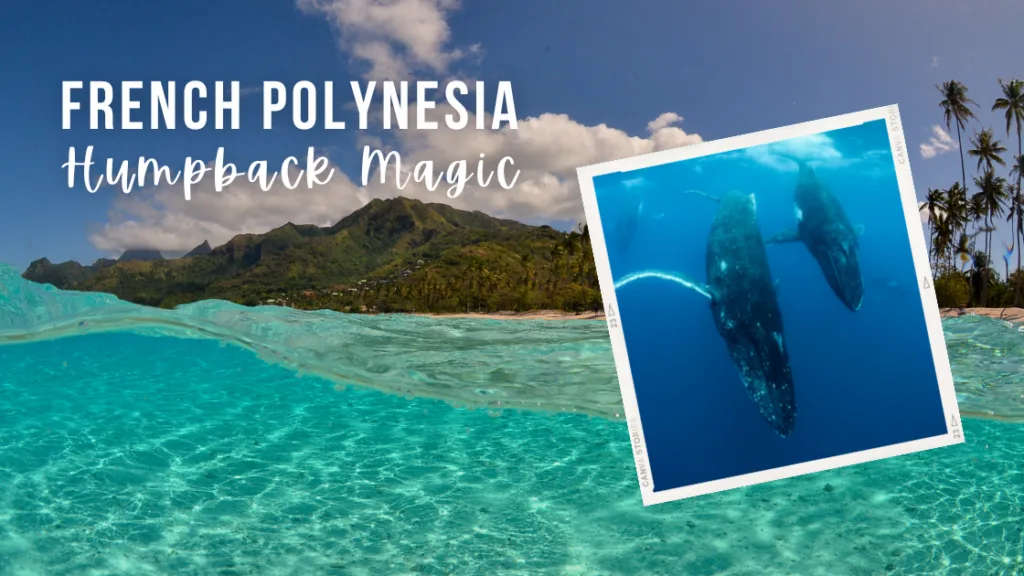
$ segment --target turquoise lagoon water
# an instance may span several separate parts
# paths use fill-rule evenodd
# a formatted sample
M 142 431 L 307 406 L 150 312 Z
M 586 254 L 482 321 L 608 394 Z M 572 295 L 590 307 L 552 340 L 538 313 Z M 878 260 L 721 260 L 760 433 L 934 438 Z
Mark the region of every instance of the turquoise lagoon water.
M 1024 334 L 998 321 L 969 317 L 944 322 L 962 410 L 985 418 L 965 418 L 966 444 L 679 502 L 643 508 L 624 423 L 615 419 L 619 397 L 603 322 L 499 321 L 347 316 L 207 302 L 173 311 L 142 309 L 102 295 L 66 293 L 24 282 L 9 267 L 0 271 L 0 411 L 0 575 L 118 574 L 131 575 L 439 574 L 724 575 L 1024 574 Z

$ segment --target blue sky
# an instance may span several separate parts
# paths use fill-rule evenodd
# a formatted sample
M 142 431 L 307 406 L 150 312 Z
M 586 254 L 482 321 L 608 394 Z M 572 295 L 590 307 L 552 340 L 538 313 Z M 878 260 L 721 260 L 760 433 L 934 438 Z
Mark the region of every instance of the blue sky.
M 412 158 L 474 156 L 478 147 L 513 154 L 525 172 L 516 190 L 475 191 L 449 203 L 533 222 L 550 221 L 563 226 L 582 216 L 574 167 L 692 141 L 716 139 L 893 103 L 900 104 L 919 196 L 930 187 L 947 186 L 960 176 L 956 150 L 925 159 L 918 151 L 942 120 L 936 84 L 954 77 L 968 85 L 983 124 L 1003 135 L 1003 121 L 988 110 L 998 93 L 997 78 L 1024 77 L 1024 64 L 1010 47 L 1024 18 L 1024 5 L 1007 0 L 978 3 L 949 0 L 868 1 L 843 3 L 796 0 L 754 8 L 740 0 L 694 3 L 642 0 L 626 3 L 609 0 L 483 2 L 440 0 L 401 0 L 399 8 L 382 7 L 379 0 L 273 0 L 159 3 L 112 0 L 101 3 L 5 3 L 0 10 L 0 53 L 7 82 L 0 99 L 6 118 L 0 144 L 5 180 L 0 189 L 0 260 L 22 268 L 35 258 L 91 260 L 144 241 L 169 251 L 209 239 L 215 243 L 241 231 L 259 232 L 292 219 L 323 223 L 342 217 L 370 197 L 399 194 L 397 190 L 362 190 L 347 180 L 323 189 L 256 195 L 243 187 L 216 197 L 209 193 L 185 206 L 175 195 L 68 189 L 63 169 L 69 146 L 95 145 L 98 159 L 149 156 L 176 167 L 188 156 L 212 159 L 219 145 L 239 164 L 265 158 L 272 165 L 313 145 L 357 181 L 362 143 L 374 134 L 296 130 L 284 121 L 268 132 L 259 128 L 260 94 L 244 96 L 240 131 L 89 131 L 77 115 L 75 130 L 61 131 L 61 80 L 237 80 L 246 88 L 267 80 L 345 83 L 397 67 L 419 79 L 455 78 L 513 82 L 521 135 L 388 134 L 387 142 Z M 443 192 L 403 191 L 424 201 L 446 201 Z

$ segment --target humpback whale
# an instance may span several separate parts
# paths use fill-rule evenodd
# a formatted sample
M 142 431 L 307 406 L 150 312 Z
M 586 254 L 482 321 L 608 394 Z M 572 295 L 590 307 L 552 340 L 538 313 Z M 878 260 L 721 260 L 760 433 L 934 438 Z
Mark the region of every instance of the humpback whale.
M 615 232 L 616 244 L 619 253 L 625 254 L 629 249 L 631 245 L 637 229 L 639 216 L 639 208 L 634 209 L 631 207 L 622 212 L 616 222 L 614 228 Z
M 614 237 L 617 250 L 622 254 L 627 253 L 632 244 L 641 218 L 660 219 L 664 213 L 651 214 L 645 208 L 642 192 L 634 189 L 642 184 L 643 180 L 633 180 L 624 182 L 625 192 L 625 209 L 620 212 L 614 224 Z
M 743 385 L 764 419 L 782 438 L 791 434 L 795 421 L 795 394 L 788 352 L 784 336 L 782 315 L 777 299 L 763 239 L 756 218 L 756 202 L 753 195 L 732 191 L 719 198 L 691 190 L 719 202 L 706 246 L 705 261 L 706 283 L 697 282 L 673 273 L 658 271 L 643 271 L 627 275 L 615 283 L 616 290 L 642 278 L 673 281 L 708 298 L 713 320 L 739 373 Z
M 794 208 L 797 224 L 796 228 L 785 230 L 768 239 L 767 245 L 799 242 L 805 245 L 817 262 L 829 286 L 844 305 L 852 311 L 859 311 L 863 301 L 863 281 L 858 254 L 859 246 L 858 237 L 863 231 L 863 227 L 852 225 L 839 201 L 831 191 L 819 181 L 813 169 L 804 160 L 786 156 L 799 165 L 798 181 L 794 194 Z

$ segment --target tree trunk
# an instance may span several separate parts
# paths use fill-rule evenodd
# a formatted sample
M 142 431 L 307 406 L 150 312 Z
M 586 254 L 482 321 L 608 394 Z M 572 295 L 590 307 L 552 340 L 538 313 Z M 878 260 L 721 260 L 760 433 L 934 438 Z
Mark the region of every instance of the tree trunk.
M 991 262 L 986 262 L 986 268 L 978 268 L 977 264 L 974 265 L 974 269 L 979 276 L 978 281 L 980 284 L 978 288 L 978 300 L 973 304 L 978 307 L 985 307 L 987 279 L 986 269 Z M 982 219 L 982 227 L 987 230 L 981 236 L 983 243 L 981 253 L 985 255 L 988 260 L 988 237 L 990 233 L 987 231 L 988 225 L 988 214 Z
M 957 137 L 959 154 L 960 154 L 962 174 L 961 186 L 962 186 L 965 199 L 968 199 L 968 189 L 966 183 L 966 173 L 964 155 L 962 144 L 962 139 L 959 118 L 955 119 L 957 127 Z M 970 299 L 973 300 L 973 286 L 970 292 Z M 967 225 L 965 222 L 963 230 L 966 235 Z
M 1019 206 L 1014 206 L 1016 219 L 1016 222 L 1010 222 L 1014 227 L 1013 236 L 1018 258 L 1017 279 L 1014 283 L 1014 307 L 1020 307 L 1022 298 L 1020 287 L 1021 251 L 1021 245 L 1017 241 L 1018 234 L 1017 231 L 1020 227 L 1020 217 Z M 1022 144 L 1021 126 L 1018 122 L 1017 128 L 1018 136 L 1018 159 L 1017 157 L 1018 171 L 1016 193 L 1012 199 L 1014 205 L 1017 197 L 1021 195 L 1021 180 L 1022 176 L 1020 163 Z M 1006 279 L 1009 281 L 1009 274 Z
M 966 176 L 964 156 L 962 146 L 959 118 L 956 122 L 957 128 L 958 144 L 958 148 L 960 152 L 962 172 L 962 178 L 961 185 L 963 186 L 965 195 L 967 191 L 966 180 Z
M 1021 222 L 1023 214 L 1018 214 L 1018 229 L 1014 231 L 1014 236 L 1018 249 L 1018 258 L 1017 279 L 1016 284 L 1019 292 L 1020 291 L 1022 282 L 1024 279 L 1024 275 L 1021 270 L 1021 249 L 1024 244 L 1024 230 L 1021 230 L 1022 223 Z

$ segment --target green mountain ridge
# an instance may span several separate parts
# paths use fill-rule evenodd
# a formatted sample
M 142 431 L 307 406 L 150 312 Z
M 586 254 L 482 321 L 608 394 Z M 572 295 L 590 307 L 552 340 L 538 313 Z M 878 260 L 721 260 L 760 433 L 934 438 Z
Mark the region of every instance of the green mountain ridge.
M 72 261 L 54 264 L 45 258 L 32 262 L 22 277 L 69 290 L 106 292 L 139 304 L 168 307 L 205 299 L 221 299 L 247 305 L 272 303 L 308 309 L 328 308 L 344 311 L 393 312 L 449 312 L 550 309 L 579 311 L 599 309 L 601 305 L 587 228 L 565 233 L 546 226 L 536 226 L 402 197 L 386 200 L 376 199 L 328 227 L 288 223 L 262 234 L 241 234 L 212 249 L 205 243 L 181 259 L 101 260 L 88 266 Z

